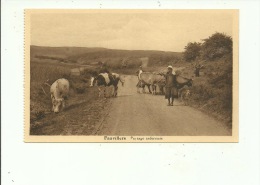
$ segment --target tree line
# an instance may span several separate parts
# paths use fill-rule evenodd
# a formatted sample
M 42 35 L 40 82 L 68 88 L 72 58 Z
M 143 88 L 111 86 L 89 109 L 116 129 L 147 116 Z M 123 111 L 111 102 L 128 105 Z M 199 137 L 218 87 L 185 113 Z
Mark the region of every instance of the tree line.
M 226 55 L 231 55 L 232 57 L 233 44 L 232 37 L 229 36 L 223 33 L 216 32 L 216 33 L 205 39 L 202 39 L 202 42 L 190 42 L 185 46 L 183 54 L 184 60 L 188 62 L 197 61 L 195 60 L 199 59 L 210 61 L 213 61 Z

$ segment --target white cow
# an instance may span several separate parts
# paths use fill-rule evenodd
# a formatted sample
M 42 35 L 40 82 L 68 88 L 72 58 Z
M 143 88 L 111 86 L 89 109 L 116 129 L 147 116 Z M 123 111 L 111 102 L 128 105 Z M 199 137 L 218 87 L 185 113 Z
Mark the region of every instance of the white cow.
M 65 102 L 64 97 L 65 99 L 68 95 L 69 91 L 69 81 L 66 79 L 62 78 L 57 80 L 51 85 L 50 89 L 52 104 L 53 104 L 52 111 L 54 111 L 56 113 L 63 109 L 65 106 Z

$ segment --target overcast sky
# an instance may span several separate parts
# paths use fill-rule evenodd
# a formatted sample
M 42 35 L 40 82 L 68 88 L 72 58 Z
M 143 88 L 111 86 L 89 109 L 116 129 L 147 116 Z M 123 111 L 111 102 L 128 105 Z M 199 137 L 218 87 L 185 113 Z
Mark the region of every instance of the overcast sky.
M 169 12 L 162 11 L 141 13 L 125 11 L 125 13 L 121 11 L 116 13 L 107 12 L 95 13 L 61 13 L 35 13 L 31 15 L 31 44 L 41 46 L 69 46 L 92 47 L 102 47 L 114 49 L 145 50 L 183 51 L 185 45 L 189 42 L 200 41 L 216 32 L 222 32 L 232 36 L 232 14 L 225 12 L 216 12 L 212 13 L 199 11 L 190 13 L 186 12 Z

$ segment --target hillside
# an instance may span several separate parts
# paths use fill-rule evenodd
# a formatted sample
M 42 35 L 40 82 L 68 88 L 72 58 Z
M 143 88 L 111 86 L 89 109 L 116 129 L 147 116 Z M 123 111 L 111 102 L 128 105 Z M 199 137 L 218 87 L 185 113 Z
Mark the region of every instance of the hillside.
M 30 46 L 30 53 L 31 61 L 42 61 L 49 60 L 58 62 L 73 63 L 93 65 L 100 63 L 105 63 L 112 67 L 125 64 L 130 67 L 136 66 L 142 63 L 143 58 L 148 58 L 148 63 L 152 63 L 154 65 L 162 65 L 165 63 L 180 61 L 182 57 L 182 53 L 178 52 L 155 51 L 153 50 L 122 50 L 114 49 L 98 48 L 76 47 L 50 47 L 34 46 Z
M 73 55 L 79 55 L 87 53 L 95 52 L 99 51 L 106 50 L 105 48 L 96 48 L 78 47 L 53 47 L 41 46 L 37 46 L 31 45 L 30 50 L 30 55 L 32 59 L 32 57 L 41 56 L 45 56 L 56 57 L 65 58 L 69 57 Z

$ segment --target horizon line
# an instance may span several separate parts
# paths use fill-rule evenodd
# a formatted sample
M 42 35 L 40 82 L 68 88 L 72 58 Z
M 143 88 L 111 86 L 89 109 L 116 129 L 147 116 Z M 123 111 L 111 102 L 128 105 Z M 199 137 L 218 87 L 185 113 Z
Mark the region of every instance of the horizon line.
M 148 49 L 127 49 L 111 48 L 99 47 L 95 47 L 79 46 L 48 46 L 40 45 L 30 44 L 30 46 L 42 47 L 57 48 L 67 48 L 65 47 L 70 48 L 68 47 L 73 48 L 97 48 L 109 50 L 117 50 L 132 51 L 153 51 L 168 52 L 181 53 L 185 51 L 170 51 L 164 50 Z

